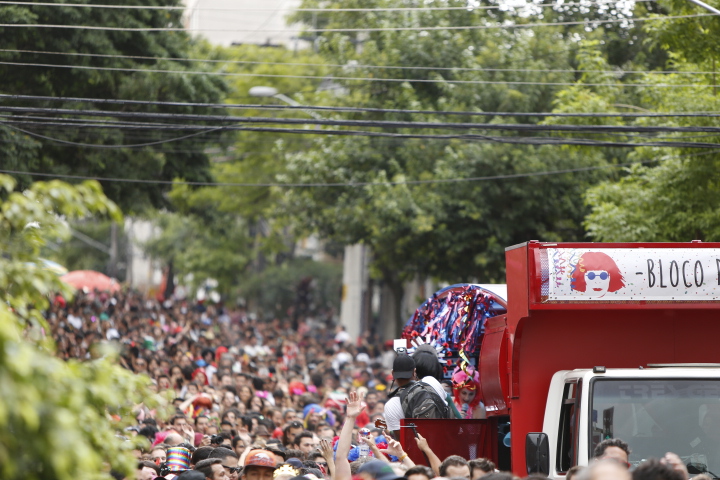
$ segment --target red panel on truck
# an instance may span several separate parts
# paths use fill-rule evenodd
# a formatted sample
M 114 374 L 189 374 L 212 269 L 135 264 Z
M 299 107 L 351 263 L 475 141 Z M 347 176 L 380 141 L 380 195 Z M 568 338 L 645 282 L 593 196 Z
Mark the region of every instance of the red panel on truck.
M 497 419 L 477 420 L 412 419 L 401 419 L 400 441 L 405 451 L 416 464 L 430 465 L 423 453 L 417 446 L 412 428 L 405 428 L 409 423 L 414 423 L 418 433 L 428 440 L 429 446 L 441 461 L 451 455 L 458 455 L 468 460 L 479 458 L 497 458 Z

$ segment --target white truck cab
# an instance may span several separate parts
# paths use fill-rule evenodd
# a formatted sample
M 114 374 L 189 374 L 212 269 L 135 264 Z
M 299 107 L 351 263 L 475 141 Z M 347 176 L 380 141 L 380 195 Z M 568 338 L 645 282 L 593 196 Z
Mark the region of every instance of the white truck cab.
M 618 438 L 628 443 L 632 452 L 629 458 L 632 467 L 649 457 L 660 458 L 667 452 L 675 452 L 685 461 L 691 474 L 707 473 L 717 478 L 720 471 L 720 364 L 676 364 L 672 365 L 650 365 L 646 368 L 607 369 L 603 367 L 559 371 L 553 375 L 548 394 L 542 433 L 529 433 L 527 443 L 528 465 L 536 464 L 539 471 L 546 471 L 550 478 L 562 478 L 573 465 L 587 465 L 592 458 L 594 449 L 603 439 Z

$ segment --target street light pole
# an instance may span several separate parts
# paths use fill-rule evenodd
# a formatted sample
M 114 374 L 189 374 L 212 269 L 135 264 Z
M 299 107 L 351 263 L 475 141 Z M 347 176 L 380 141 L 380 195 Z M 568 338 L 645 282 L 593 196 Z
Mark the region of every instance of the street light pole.
M 270 97 L 275 98 L 293 106 L 299 107 L 303 107 L 303 105 L 291 98 L 283 94 L 278 92 L 278 90 L 272 87 L 262 86 L 257 86 L 250 88 L 249 95 L 255 97 Z M 314 111 L 302 108 L 303 111 L 317 120 L 323 120 L 323 117 Z
M 717 9 L 699 0 L 688 0 L 691 2 L 717 15 L 720 15 L 720 10 Z

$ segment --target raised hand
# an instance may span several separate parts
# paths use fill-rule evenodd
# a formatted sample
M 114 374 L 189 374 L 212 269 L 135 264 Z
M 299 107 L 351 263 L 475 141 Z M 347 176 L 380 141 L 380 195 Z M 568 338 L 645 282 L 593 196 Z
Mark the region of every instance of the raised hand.
M 399 458 L 403 456 L 405 453 L 399 441 L 388 438 L 388 445 L 387 449 L 380 450 L 382 453 L 394 456 Z
M 190 425 L 186 424 L 185 423 L 182 427 L 184 437 L 189 440 L 190 440 L 190 443 L 194 443 L 194 438 L 195 434 L 194 430 Z
M 364 398 L 363 394 L 359 394 L 355 391 L 351 391 L 348 399 L 346 399 L 347 405 L 346 417 L 354 419 L 358 417 L 365 407 L 363 400 Z
M 374 457 L 379 460 L 384 461 L 388 463 L 390 462 L 389 458 L 384 454 L 384 450 L 380 450 L 377 446 L 374 439 L 369 436 L 362 436 L 358 438 L 358 443 L 363 443 L 367 444 L 372 452 Z
M 421 451 L 425 452 L 429 447 L 427 440 L 418 433 L 416 438 L 415 439 L 418 447 Z
M 684 479 L 688 480 L 689 474 L 687 468 L 685 464 L 680 458 L 677 454 L 671 452 L 667 452 L 663 458 L 661 458 L 660 462 L 667 465 L 672 469 L 676 471 L 680 472 Z
M 325 439 L 320 440 L 319 448 L 320 452 L 325 460 L 328 461 L 333 458 L 333 450 L 331 442 Z

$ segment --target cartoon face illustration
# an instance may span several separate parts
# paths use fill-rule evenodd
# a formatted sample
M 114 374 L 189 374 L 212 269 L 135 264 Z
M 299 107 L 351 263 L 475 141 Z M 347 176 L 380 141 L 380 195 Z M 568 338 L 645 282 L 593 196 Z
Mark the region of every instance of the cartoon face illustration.
M 589 295 L 604 296 L 608 291 L 610 283 L 610 274 L 604 270 L 585 271 L 586 289 L 586 293 Z
M 583 292 L 587 295 L 600 298 L 609 292 L 614 292 L 619 290 L 625 286 L 625 279 L 613 259 L 604 253 L 598 252 L 586 252 L 579 259 L 572 276 L 572 289 L 579 292 Z

